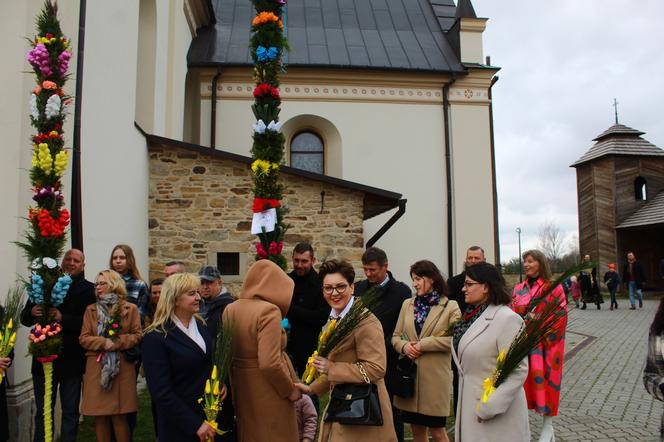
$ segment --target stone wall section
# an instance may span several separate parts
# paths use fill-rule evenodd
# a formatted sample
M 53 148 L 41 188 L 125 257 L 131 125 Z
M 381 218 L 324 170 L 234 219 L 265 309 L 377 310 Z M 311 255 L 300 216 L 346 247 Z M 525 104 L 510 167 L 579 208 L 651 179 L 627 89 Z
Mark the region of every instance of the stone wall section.
M 150 146 L 149 235 L 150 279 L 161 277 L 165 263 L 172 260 L 184 261 L 189 271 L 196 271 L 203 265 L 217 263 L 207 262 L 209 252 L 245 252 L 247 269 L 254 261 L 256 236 L 250 233 L 253 201 L 250 165 L 241 162 L 210 156 L 179 147 L 167 146 Z M 282 174 L 286 188 L 283 203 L 290 209 L 285 221 L 291 226 L 285 235 L 284 252 L 289 260 L 295 243 L 306 241 L 312 242 L 319 263 L 328 258 L 344 258 L 350 261 L 356 269 L 358 280 L 363 278 L 360 259 L 364 249 L 363 226 L 363 193 L 330 184 L 292 175 Z M 238 295 L 240 282 L 226 283 L 233 294 Z M 325 194 L 321 211 L 321 191 Z

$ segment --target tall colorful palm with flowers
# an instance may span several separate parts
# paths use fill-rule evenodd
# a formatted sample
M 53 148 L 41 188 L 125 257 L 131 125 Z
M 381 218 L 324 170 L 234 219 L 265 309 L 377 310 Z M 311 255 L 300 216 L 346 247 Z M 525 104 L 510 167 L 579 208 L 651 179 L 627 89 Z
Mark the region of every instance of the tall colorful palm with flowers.
M 284 138 L 279 120 L 280 104 L 279 76 L 283 69 L 282 58 L 288 44 L 284 34 L 283 11 L 286 0 L 253 0 L 256 14 L 252 22 L 252 34 L 250 42 L 250 48 L 254 64 L 254 79 L 256 86 L 253 93 L 256 102 L 251 106 L 257 122 L 253 126 L 253 144 L 251 152 L 254 160 L 251 166 L 253 175 L 254 192 L 252 232 L 258 236 L 256 244 L 256 259 L 270 259 L 285 270 L 287 263 L 282 253 L 284 235 L 287 227 L 283 221 L 285 210 L 282 203 L 283 186 L 280 179 L 280 165 L 284 158 Z
M 63 302 L 72 281 L 69 275 L 63 273 L 58 264 L 65 244 L 65 232 L 69 224 L 70 215 L 64 204 L 61 179 L 67 166 L 69 155 L 64 148 L 63 124 L 67 114 L 67 107 L 71 99 L 63 90 L 68 77 L 69 63 L 72 55 L 69 40 L 63 35 L 57 15 L 57 5 L 47 0 L 36 20 L 38 35 L 31 40 L 31 50 L 26 55 L 35 75 L 36 85 L 30 96 L 30 120 L 37 133 L 32 138 L 32 164 L 30 175 L 34 205 L 28 209 L 29 226 L 25 234 L 25 240 L 17 243 L 24 251 L 30 262 L 31 277 L 27 285 L 30 301 L 41 306 L 42 315 L 29 334 L 29 350 L 43 365 L 45 377 L 44 419 L 45 441 L 52 441 L 51 401 L 52 363 L 57 357 L 62 345 L 61 325 L 54 321 L 51 312 Z

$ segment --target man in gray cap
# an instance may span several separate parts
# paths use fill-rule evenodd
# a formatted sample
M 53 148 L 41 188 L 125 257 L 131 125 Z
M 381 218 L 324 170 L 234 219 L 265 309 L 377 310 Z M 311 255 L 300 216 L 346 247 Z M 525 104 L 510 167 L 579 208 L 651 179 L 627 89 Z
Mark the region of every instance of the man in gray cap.
M 208 330 L 214 341 L 216 337 L 222 314 L 226 306 L 233 302 L 234 300 L 229 291 L 224 287 L 219 270 L 213 266 L 205 266 L 200 269 L 198 275 L 201 281 L 201 291 L 202 303 L 200 311 L 206 321 Z

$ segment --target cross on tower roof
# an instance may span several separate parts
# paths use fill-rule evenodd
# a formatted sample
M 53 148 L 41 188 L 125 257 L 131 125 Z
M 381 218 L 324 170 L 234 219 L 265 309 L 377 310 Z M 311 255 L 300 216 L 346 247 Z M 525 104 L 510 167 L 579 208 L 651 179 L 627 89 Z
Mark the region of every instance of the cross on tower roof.
M 618 104 L 616 97 L 615 99 L 614 97 L 613 104 L 615 115 L 615 123 L 616 125 L 619 124 L 618 117 L 618 112 L 617 110 L 618 106 L 619 102 Z

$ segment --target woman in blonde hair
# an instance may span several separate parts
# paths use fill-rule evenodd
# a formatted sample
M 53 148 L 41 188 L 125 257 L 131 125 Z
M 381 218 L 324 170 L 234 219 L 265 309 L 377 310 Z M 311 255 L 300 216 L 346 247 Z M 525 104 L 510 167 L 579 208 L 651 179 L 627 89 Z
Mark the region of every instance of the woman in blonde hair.
M 201 300 L 199 289 L 201 284 L 198 276 L 190 273 L 173 274 L 164 281 L 161 293 L 151 325 L 146 329 L 142 345 L 143 362 L 148 386 L 153 400 L 156 405 L 159 442 L 205 441 L 209 439 L 214 440 L 216 433 L 214 428 L 206 423 L 202 407 L 198 402 L 204 391 L 206 378 L 210 375 L 212 360 L 212 340 L 202 319 L 198 314 Z
M 137 396 L 134 364 L 125 359 L 122 352 L 137 345 L 141 338 L 140 318 L 136 306 L 125 301 L 126 291 L 125 284 L 121 276 L 113 270 L 104 270 L 97 275 L 95 286 L 97 302 L 88 306 L 84 315 L 79 344 L 86 350 L 86 369 L 83 381 L 83 398 L 81 408 L 82 415 L 95 416 L 95 428 L 97 440 L 105 442 L 110 440 L 113 432 L 118 442 L 129 441 L 129 428 L 125 414 L 137 411 Z

